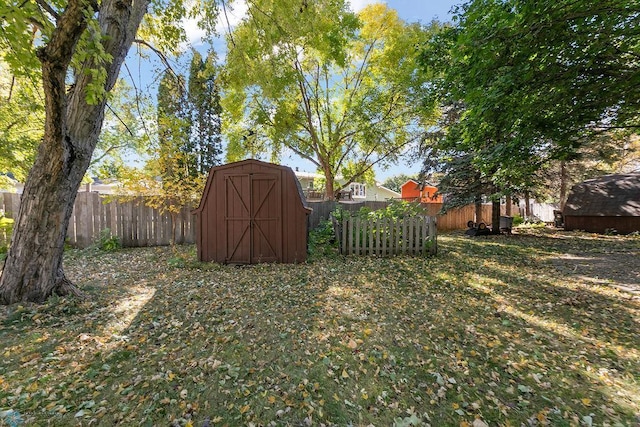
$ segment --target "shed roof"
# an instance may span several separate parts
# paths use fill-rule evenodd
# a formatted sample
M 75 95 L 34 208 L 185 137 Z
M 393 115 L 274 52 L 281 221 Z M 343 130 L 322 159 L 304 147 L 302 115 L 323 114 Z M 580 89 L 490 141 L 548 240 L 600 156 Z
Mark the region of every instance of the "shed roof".
M 640 173 L 622 174 L 607 175 L 599 178 L 588 180 L 573 186 L 565 205 L 563 215 L 571 216 L 640 216 Z
M 280 170 L 291 177 L 296 185 L 297 191 L 302 207 L 306 210 L 310 212 L 313 210 L 308 204 L 299 181 L 296 177 L 294 172 L 290 167 L 261 161 L 256 159 L 248 159 L 236 162 L 214 167 L 210 170 L 202 197 L 198 207 L 192 211 L 192 214 L 196 214 L 202 212 L 207 198 L 208 198 L 215 173 L 226 170 L 233 169 L 248 165 L 253 165 L 262 166 L 275 169 Z

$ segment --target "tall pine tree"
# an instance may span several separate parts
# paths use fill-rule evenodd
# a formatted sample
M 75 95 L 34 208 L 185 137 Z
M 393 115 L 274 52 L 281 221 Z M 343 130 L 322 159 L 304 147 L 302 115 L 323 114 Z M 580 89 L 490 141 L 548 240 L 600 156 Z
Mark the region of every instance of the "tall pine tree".
M 190 141 L 191 125 L 191 116 L 188 104 L 184 77 L 167 70 L 163 75 L 159 85 L 157 99 L 157 116 L 159 155 L 159 166 L 163 181 L 173 180 L 178 181 L 188 176 L 197 176 L 193 160 L 194 156 Z
M 190 148 L 193 154 L 190 174 L 206 174 L 211 167 L 220 164 L 222 153 L 220 91 L 217 82 L 216 52 L 210 51 L 205 60 L 199 52 L 194 51 L 191 63 L 188 87 L 192 121 L 192 127 L 190 137 Z

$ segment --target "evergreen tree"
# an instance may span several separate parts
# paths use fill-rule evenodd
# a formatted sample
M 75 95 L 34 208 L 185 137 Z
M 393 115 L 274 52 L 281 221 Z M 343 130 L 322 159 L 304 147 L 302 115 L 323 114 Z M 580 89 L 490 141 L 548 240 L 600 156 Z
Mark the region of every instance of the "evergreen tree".
M 160 171 L 163 181 L 174 180 L 180 180 L 188 176 L 194 176 L 195 172 L 193 148 L 190 139 L 191 127 L 191 115 L 187 100 L 187 95 L 185 90 L 184 77 L 167 70 L 162 77 L 159 85 L 157 99 L 158 153 Z
M 216 52 L 209 52 L 205 61 L 199 52 L 194 51 L 191 62 L 188 86 L 192 121 L 189 146 L 193 153 L 191 174 L 206 174 L 212 166 L 220 165 L 222 152 L 221 127 L 221 119 L 220 92 L 217 80 Z

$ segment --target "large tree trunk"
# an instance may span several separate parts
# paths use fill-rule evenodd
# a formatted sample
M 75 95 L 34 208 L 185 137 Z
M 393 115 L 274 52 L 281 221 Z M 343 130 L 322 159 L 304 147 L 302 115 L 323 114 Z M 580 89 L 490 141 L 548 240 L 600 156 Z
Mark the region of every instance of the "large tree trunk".
M 71 0 L 60 17 L 50 41 L 37 52 L 42 64 L 46 114 L 44 139 L 39 148 L 35 163 L 26 181 L 10 247 L 0 280 L 0 303 L 7 304 L 24 301 L 42 302 L 54 293 L 64 294 L 77 291 L 64 275 L 62 261 L 65 237 L 77 192 L 88 167 L 100 133 L 106 104 L 104 100 L 90 105 L 86 102 L 87 88 L 92 79 L 85 71 L 98 67 L 90 58 L 76 75 L 74 90 L 66 94 L 65 81 L 76 44 L 86 27 L 85 15 L 90 14 L 90 2 Z M 102 0 L 98 17 L 104 40 L 103 47 L 113 58 L 111 63 L 105 65 L 107 76 L 104 88 L 108 92 L 113 88 L 121 66 L 147 8 L 148 0 Z
M 74 290 L 65 278 L 62 268 L 62 257 L 66 232 L 79 185 L 85 171 L 77 160 L 74 165 L 70 160 L 70 153 L 62 153 L 61 150 L 43 143 L 39 151 L 36 162 L 28 177 L 21 200 L 18 216 L 15 222 L 13 236 L 0 281 L 0 302 L 7 304 L 22 301 L 42 302 L 53 293 L 65 294 Z M 61 167 L 66 163 L 70 168 Z
M 568 178 L 566 163 L 564 160 L 560 162 L 560 185 L 559 204 L 559 208 L 561 211 L 564 209 L 564 205 L 566 201 L 567 196 Z
M 325 197 L 324 195 L 325 200 L 335 200 L 336 198 L 334 182 L 334 178 L 329 166 L 324 166 L 323 169 L 325 177 Z
M 501 214 L 500 210 L 501 206 L 500 205 L 500 199 L 496 200 L 492 200 L 492 234 L 500 234 L 500 218 Z
M 483 222 L 482 213 L 482 199 L 480 195 L 477 195 L 474 200 L 475 214 L 475 223 L 478 224 L 482 222 Z

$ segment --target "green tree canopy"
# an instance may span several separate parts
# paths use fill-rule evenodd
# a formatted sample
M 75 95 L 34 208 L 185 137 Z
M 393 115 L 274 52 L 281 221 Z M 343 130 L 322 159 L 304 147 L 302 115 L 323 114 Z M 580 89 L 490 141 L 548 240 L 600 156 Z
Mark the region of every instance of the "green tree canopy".
M 224 101 L 227 134 L 229 138 L 228 159 L 236 160 L 247 155 L 256 156 L 269 149 L 275 159 L 287 148 L 312 163 L 326 176 L 325 197 L 333 198 L 335 176 L 342 175 L 345 180 L 343 185 L 359 180 L 376 165 L 384 166 L 394 162 L 407 146 L 417 141 L 433 118 L 433 111 L 419 108 L 420 89 L 426 82 L 427 76 L 416 72 L 417 45 L 425 40 L 429 31 L 416 24 L 408 25 L 399 19 L 396 12 L 380 4 L 369 6 L 356 15 L 348 11 L 345 2 L 329 0 L 302 3 L 291 0 L 275 2 L 256 0 L 249 4 L 249 17 L 230 34 L 226 73 L 228 88 Z
M 34 160 L 36 149 L 43 135 L 44 115 L 44 100 L 41 86 L 37 80 L 31 76 L 20 76 L 12 75 L 7 64 L 0 60 L 0 153 L 0 174 L 11 174 L 15 179 L 23 181 L 32 165 Z M 2 186 L 2 181 L 0 181 L 0 189 Z
M 460 153 L 470 157 L 469 161 L 498 193 L 535 186 L 540 168 L 553 159 L 570 160 L 580 156 L 582 146 L 598 143 L 595 135 L 618 128 L 637 129 L 640 124 L 638 111 L 640 96 L 640 29 L 638 24 L 640 4 L 637 0 L 630 1 L 608 0 L 597 2 L 567 0 L 530 2 L 522 0 L 471 0 L 456 9 L 454 24 L 435 36 L 423 51 L 422 61 L 429 73 L 441 76 L 429 87 L 428 102 L 439 102 L 447 106 L 457 105 L 459 116 L 448 123 L 436 146 L 442 158 Z

